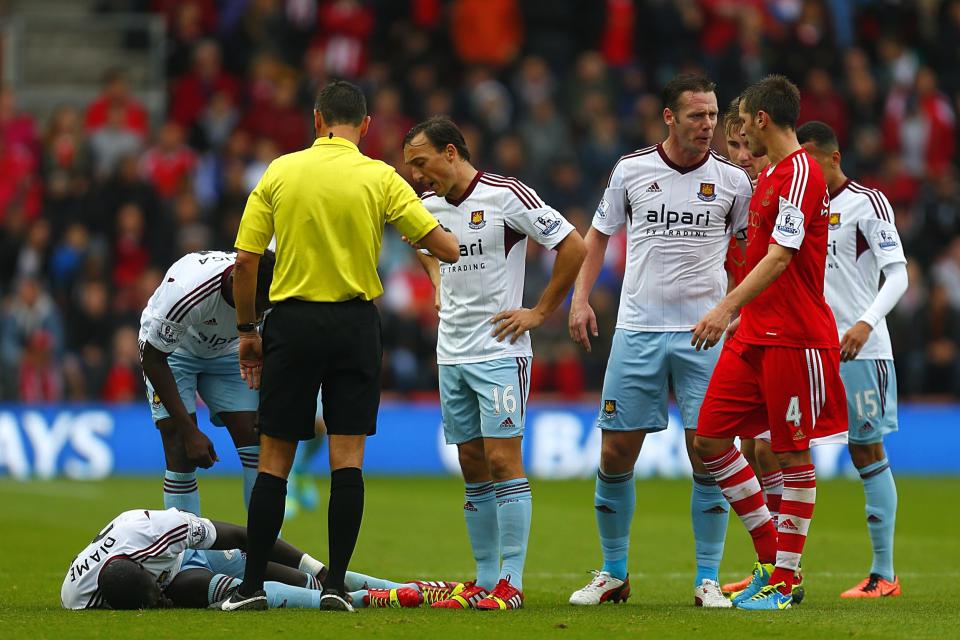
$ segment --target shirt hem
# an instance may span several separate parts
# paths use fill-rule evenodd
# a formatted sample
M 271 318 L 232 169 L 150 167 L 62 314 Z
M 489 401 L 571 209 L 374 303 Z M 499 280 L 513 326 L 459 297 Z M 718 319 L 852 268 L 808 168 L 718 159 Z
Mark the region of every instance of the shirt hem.
M 437 358 L 437 365 L 443 365 L 472 364 L 506 358 L 517 357 L 532 357 L 532 350 L 525 350 L 527 351 L 508 352 L 483 356 L 464 358 Z

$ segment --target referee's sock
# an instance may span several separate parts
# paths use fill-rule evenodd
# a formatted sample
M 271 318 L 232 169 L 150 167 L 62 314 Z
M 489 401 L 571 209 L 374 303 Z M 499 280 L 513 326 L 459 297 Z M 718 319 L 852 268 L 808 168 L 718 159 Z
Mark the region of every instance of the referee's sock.
M 325 583 L 325 589 L 335 590 L 342 593 L 344 589 L 345 574 L 358 537 L 362 519 L 364 504 L 364 483 L 361 468 L 348 467 L 335 470 L 331 474 L 331 484 L 328 513 L 329 557 L 328 573 Z
M 240 595 L 249 596 L 263 588 L 266 569 L 270 553 L 275 544 L 283 522 L 287 480 L 264 472 L 260 472 L 253 487 L 248 512 L 247 534 L 248 544 L 246 565 L 243 582 L 239 589 Z

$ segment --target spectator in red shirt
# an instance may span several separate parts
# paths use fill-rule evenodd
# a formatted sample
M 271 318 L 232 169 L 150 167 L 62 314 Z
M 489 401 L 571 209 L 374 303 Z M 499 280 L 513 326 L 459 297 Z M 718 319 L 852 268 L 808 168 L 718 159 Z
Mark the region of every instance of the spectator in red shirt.
M 20 146 L 26 149 L 37 159 L 39 151 L 39 142 L 34 119 L 29 113 L 22 113 L 17 110 L 15 95 L 11 88 L 0 88 L 0 136 L 7 145 Z
M 87 131 L 94 131 L 108 122 L 111 107 L 118 107 L 123 109 L 125 126 L 132 131 L 143 137 L 147 136 L 149 128 L 147 112 L 141 104 L 131 95 L 128 80 L 125 72 L 121 69 L 116 68 L 107 72 L 104 77 L 104 87 L 99 97 L 90 104 L 86 112 L 85 123 Z
M 173 197 L 188 179 L 196 166 L 197 160 L 195 152 L 185 144 L 183 129 L 177 122 L 168 122 L 161 129 L 157 137 L 157 143 L 143 154 L 141 161 L 141 172 L 163 198 Z
M 842 148 L 847 146 L 848 132 L 847 106 L 843 98 L 835 88 L 828 73 L 823 68 L 813 68 L 807 75 L 805 87 L 801 95 L 799 122 L 822 121 L 829 125 L 836 133 L 837 138 Z
M 318 11 L 318 33 L 323 34 L 314 41 L 313 46 L 321 46 L 324 51 L 328 70 L 332 75 L 350 78 L 358 77 L 365 69 L 368 56 L 368 41 L 375 25 L 375 17 L 373 11 L 358 0 L 328 0 Z
M 242 126 L 255 138 L 269 138 L 282 154 L 304 149 L 307 145 L 311 126 L 297 102 L 298 92 L 298 85 L 295 78 L 290 74 L 280 75 L 273 85 L 269 102 L 254 105 L 249 109 Z
M 193 65 L 192 70 L 176 81 L 171 92 L 170 113 L 171 118 L 184 127 L 190 128 L 207 107 L 213 96 L 222 92 L 228 94 L 235 103 L 238 97 L 238 86 L 236 81 L 230 74 L 223 70 L 219 45 L 213 40 L 205 40 L 196 45 L 193 54 Z
M 913 88 L 897 87 L 888 96 L 884 119 L 884 137 L 887 150 L 900 153 L 906 169 L 917 177 L 941 175 L 953 160 L 955 149 L 955 116 L 948 100 L 937 88 L 936 73 L 928 67 L 920 67 Z
M 113 252 L 113 284 L 119 289 L 126 289 L 135 284 L 140 276 L 148 267 L 150 260 L 150 255 L 146 248 L 145 235 L 145 222 L 142 210 L 136 204 L 130 203 L 122 206 L 117 215 L 117 224 Z

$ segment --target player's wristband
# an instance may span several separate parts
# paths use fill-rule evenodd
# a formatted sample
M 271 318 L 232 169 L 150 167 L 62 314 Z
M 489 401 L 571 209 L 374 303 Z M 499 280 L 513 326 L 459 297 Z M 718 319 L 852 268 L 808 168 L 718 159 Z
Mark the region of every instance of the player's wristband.
M 237 324 L 237 331 L 241 333 L 247 333 L 255 331 L 257 327 L 257 323 L 253 322 L 249 322 L 247 323 L 243 323 Z

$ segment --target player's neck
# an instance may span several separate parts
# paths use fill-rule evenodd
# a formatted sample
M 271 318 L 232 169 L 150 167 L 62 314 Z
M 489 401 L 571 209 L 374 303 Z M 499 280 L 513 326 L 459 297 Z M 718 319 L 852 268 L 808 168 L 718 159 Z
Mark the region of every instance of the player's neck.
M 468 161 L 462 161 L 457 164 L 456 169 L 457 177 L 454 185 L 447 194 L 446 197 L 451 200 L 456 200 L 460 199 L 473 182 L 478 172 Z
M 706 153 L 702 153 L 698 150 L 692 151 L 684 149 L 674 137 L 670 136 L 663 142 L 661 146 L 668 159 L 675 165 L 682 168 L 690 167 L 702 161 Z
M 832 195 L 841 190 L 848 180 L 847 176 L 842 172 L 844 171 L 838 169 L 838 170 L 829 172 L 825 177 L 827 184 L 828 192 Z
M 802 147 L 798 143 L 795 131 L 791 129 L 779 129 L 774 127 L 766 144 L 767 156 L 771 165 L 776 164 Z

